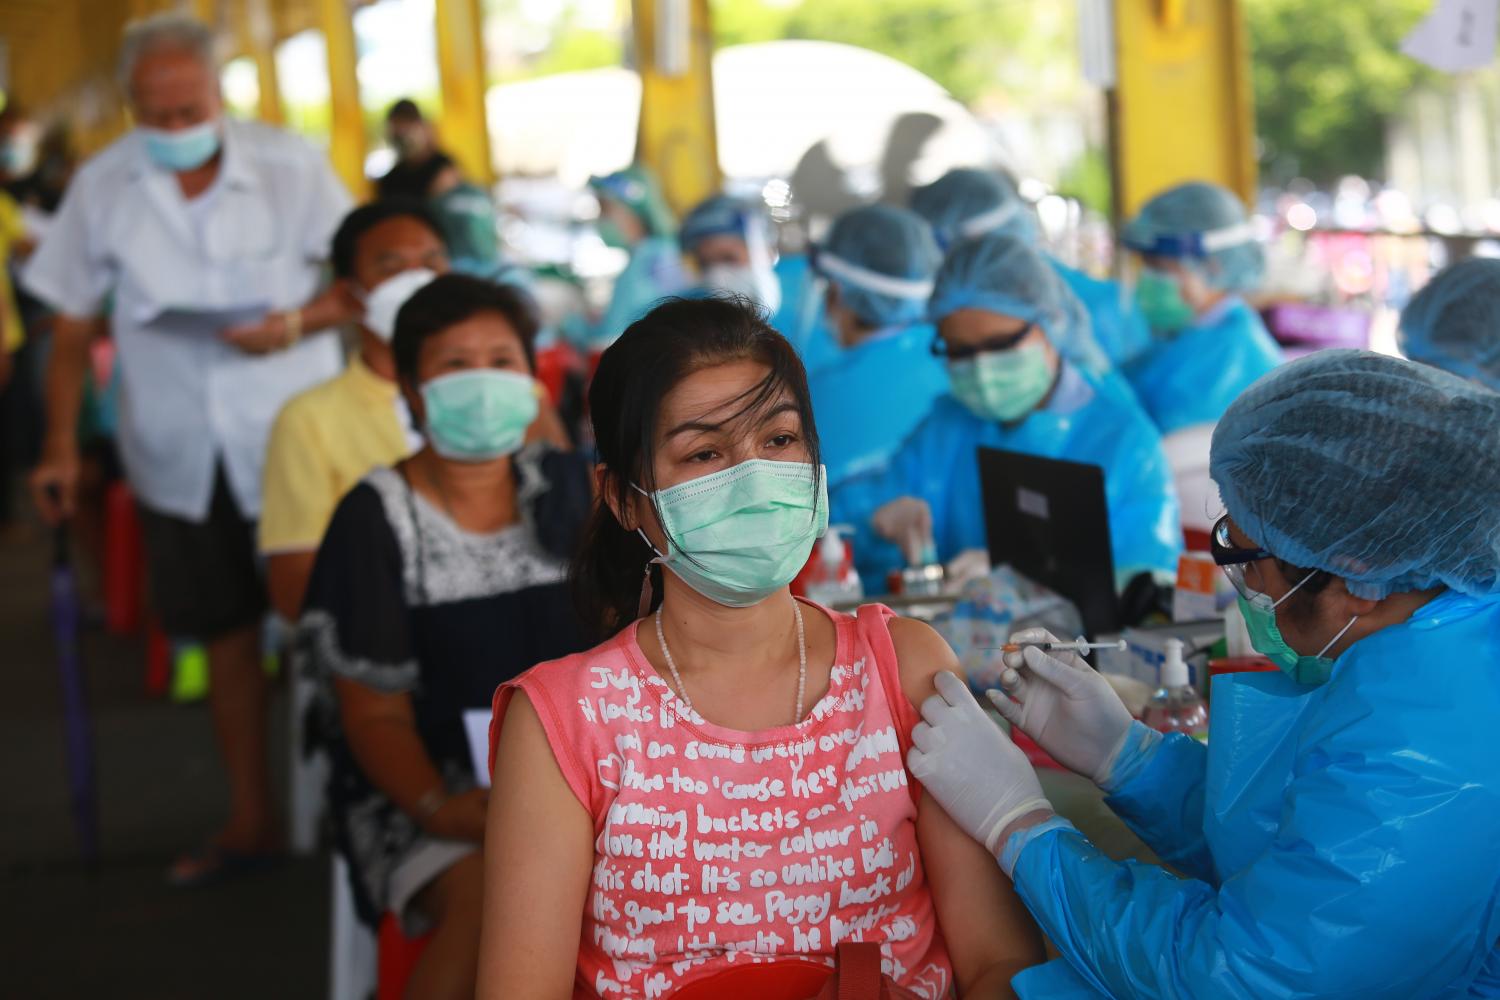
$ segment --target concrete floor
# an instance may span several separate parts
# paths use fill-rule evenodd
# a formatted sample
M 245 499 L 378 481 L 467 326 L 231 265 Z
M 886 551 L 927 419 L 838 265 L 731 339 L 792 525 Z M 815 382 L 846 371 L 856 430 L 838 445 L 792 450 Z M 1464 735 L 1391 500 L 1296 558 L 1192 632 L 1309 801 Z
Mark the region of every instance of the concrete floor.
M 49 543 L 42 529 L 23 526 L 0 540 L 0 705 L 0 996 L 31 1000 L 104 996 L 158 1000 L 313 998 L 327 996 L 328 870 L 326 857 L 302 859 L 238 883 L 187 891 L 166 887 L 163 871 L 175 856 L 205 840 L 226 808 L 208 715 L 203 705 L 179 706 L 144 694 L 144 645 L 88 630 L 82 643 L 96 741 L 102 848 L 98 871 L 88 873 L 81 864 L 68 803 L 60 692 L 48 613 Z M 285 697 L 281 691 L 276 704 L 273 746 L 286 747 Z

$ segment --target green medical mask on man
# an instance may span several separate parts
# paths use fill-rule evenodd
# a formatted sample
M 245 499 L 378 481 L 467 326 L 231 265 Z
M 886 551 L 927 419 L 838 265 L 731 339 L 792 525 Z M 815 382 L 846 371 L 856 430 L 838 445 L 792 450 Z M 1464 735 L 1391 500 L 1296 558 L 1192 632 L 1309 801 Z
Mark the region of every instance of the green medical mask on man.
M 986 352 L 967 359 L 949 362 L 948 369 L 953 394 L 965 407 L 982 419 L 1005 423 L 1015 423 L 1037 408 L 1051 389 L 1056 376 L 1043 343 L 1032 343 L 1008 350 Z

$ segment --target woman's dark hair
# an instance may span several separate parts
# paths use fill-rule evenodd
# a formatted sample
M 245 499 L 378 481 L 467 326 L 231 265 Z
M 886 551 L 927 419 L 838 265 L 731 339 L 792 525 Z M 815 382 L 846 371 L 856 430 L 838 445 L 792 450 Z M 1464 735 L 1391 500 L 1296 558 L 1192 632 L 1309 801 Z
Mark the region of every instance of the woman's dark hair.
M 500 314 L 518 334 L 530 368 L 535 371 L 534 343 L 539 324 L 533 302 L 527 294 L 514 286 L 498 284 L 470 276 L 450 273 L 438 277 L 414 293 L 398 311 L 392 345 L 398 378 L 404 384 L 415 386 L 421 346 L 427 339 L 479 314 L 489 312 Z
M 605 470 L 603 489 L 623 499 L 633 486 L 654 494 L 655 441 L 662 400 L 688 375 L 706 368 L 739 361 L 758 362 L 770 369 L 764 379 L 736 401 L 740 408 L 724 422 L 753 418 L 789 395 L 801 419 L 803 437 L 812 465 L 820 467 L 821 457 L 804 366 L 790 343 L 770 326 L 764 313 L 748 300 L 730 296 L 666 300 L 628 328 L 602 355 L 588 396 L 599 461 Z M 581 619 L 607 637 L 637 618 L 644 573 L 654 555 L 640 536 L 619 523 L 602 494 L 597 500 L 572 569 L 572 584 Z M 662 594 L 658 579 L 654 589 L 656 603 Z
M 414 199 L 391 198 L 362 205 L 349 212 L 341 222 L 333 237 L 330 250 L 330 261 L 335 277 L 348 278 L 353 276 L 360 241 L 366 233 L 387 221 L 396 218 L 409 218 L 429 229 L 446 248 L 447 239 L 437 218 L 422 202 Z

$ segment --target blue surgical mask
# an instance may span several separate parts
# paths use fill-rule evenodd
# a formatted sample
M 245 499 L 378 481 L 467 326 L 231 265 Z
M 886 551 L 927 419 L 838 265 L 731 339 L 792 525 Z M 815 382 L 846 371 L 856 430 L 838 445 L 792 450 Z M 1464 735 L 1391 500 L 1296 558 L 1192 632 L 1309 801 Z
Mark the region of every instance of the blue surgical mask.
M 1325 645 L 1316 656 L 1308 656 L 1297 653 L 1284 639 L 1276 622 L 1276 609 L 1318 572 L 1314 571 L 1304 578 L 1279 600 L 1273 602 L 1268 595 L 1255 592 L 1249 600 L 1241 594 L 1236 597 L 1246 624 L 1252 646 L 1278 666 L 1281 670 L 1301 684 L 1316 685 L 1326 682 L 1331 675 L 1334 661 L 1323 655 L 1344 636 L 1358 619 L 1357 615 Z
M 953 395 L 969 410 L 982 419 L 1005 423 L 1017 422 L 1037 408 L 1051 389 L 1055 378 L 1044 346 L 1038 342 L 1005 351 L 986 352 L 973 358 L 949 363 L 949 372 Z
M 420 389 L 425 407 L 424 432 L 437 454 L 448 459 L 467 462 L 481 462 L 516 453 L 523 444 L 526 432 L 538 415 L 540 406 L 536 382 L 528 375 L 496 369 L 474 369 L 438 377 L 423 384 Z
M 219 150 L 221 141 L 219 120 L 212 119 L 187 128 L 169 131 L 144 127 L 140 129 L 144 137 L 147 154 L 153 163 L 162 168 L 175 172 L 181 172 L 196 169 L 209 161 Z
M 731 607 L 752 607 L 791 583 L 807 562 L 816 539 L 826 533 L 829 515 L 825 473 L 808 463 L 750 460 L 725 470 L 655 492 L 654 499 L 668 543 L 668 554 L 657 553 L 657 560 L 690 587 L 714 602 Z

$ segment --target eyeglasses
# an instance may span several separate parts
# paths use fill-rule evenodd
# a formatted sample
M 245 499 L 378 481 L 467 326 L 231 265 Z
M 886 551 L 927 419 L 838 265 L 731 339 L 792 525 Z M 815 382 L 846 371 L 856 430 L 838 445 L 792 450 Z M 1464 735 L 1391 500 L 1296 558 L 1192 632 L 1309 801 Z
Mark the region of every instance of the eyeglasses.
M 1261 595 L 1261 591 L 1246 581 L 1246 568 L 1273 555 L 1263 547 L 1243 548 L 1234 545 L 1229 535 L 1229 519 L 1227 514 L 1216 523 L 1211 534 L 1211 554 L 1214 561 L 1223 571 L 1238 593 L 1247 600 L 1252 600 Z
M 941 334 L 936 335 L 931 344 L 930 350 L 933 355 L 951 362 L 968 360 L 980 354 L 1012 350 L 1030 335 L 1035 328 L 1035 324 L 1028 324 L 1017 332 L 1006 334 L 1001 334 L 971 346 L 960 346 L 950 345 Z

